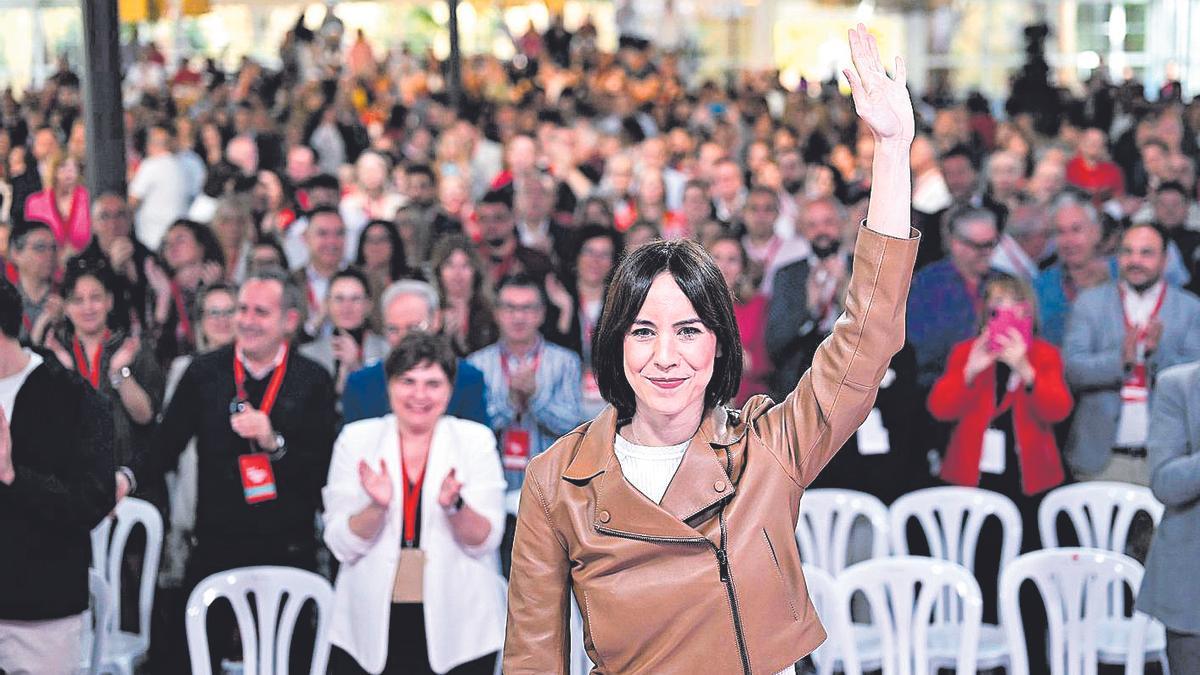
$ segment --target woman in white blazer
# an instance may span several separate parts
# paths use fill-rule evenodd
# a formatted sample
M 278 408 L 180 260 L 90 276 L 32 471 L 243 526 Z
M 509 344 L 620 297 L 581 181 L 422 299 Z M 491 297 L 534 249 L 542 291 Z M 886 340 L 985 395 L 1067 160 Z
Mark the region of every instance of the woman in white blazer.
M 493 433 L 483 425 L 445 415 L 457 362 L 444 338 L 413 332 L 400 343 L 385 363 L 392 414 L 346 425 L 336 442 L 324 497 L 325 542 L 341 564 L 337 578 L 331 635 L 333 673 L 475 674 L 490 675 L 503 642 L 506 610 L 505 585 L 500 573 L 498 548 L 505 525 L 504 479 Z

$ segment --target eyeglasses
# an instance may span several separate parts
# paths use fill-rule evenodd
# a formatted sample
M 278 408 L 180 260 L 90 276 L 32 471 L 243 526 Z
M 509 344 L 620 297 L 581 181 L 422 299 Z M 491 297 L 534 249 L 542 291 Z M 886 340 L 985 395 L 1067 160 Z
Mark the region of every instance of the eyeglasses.
M 336 295 L 331 295 L 330 299 L 333 303 L 340 304 L 347 304 L 360 303 L 366 301 L 366 297 L 363 295 L 342 295 L 338 294 Z
M 996 248 L 999 243 L 999 239 L 992 239 L 984 241 L 975 241 L 965 237 L 959 236 L 955 236 L 959 241 L 973 249 L 977 252 L 983 253 L 988 252 Z
M 385 326 L 385 335 L 392 337 L 400 337 L 414 331 L 420 331 L 424 332 L 429 330 L 429 321 L 422 321 L 404 326 L 397 326 L 391 325 Z
M 502 311 L 514 314 L 521 313 L 535 313 L 541 311 L 543 308 L 541 304 L 530 304 L 518 305 L 506 303 L 498 303 L 497 308 Z
M 123 211 L 99 211 L 97 214 L 98 219 L 105 220 L 109 220 L 122 219 L 127 217 L 127 213 Z
M 236 308 L 230 307 L 231 308 L 213 309 L 204 310 L 203 314 L 206 318 L 223 319 L 233 318 L 236 313 Z

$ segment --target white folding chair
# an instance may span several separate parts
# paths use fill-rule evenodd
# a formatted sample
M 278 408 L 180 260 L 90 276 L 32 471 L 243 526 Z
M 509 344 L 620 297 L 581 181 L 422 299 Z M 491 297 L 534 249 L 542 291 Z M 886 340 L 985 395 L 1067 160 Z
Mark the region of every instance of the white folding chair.
M 105 668 L 121 675 L 132 675 L 136 666 L 146 657 L 150 642 L 150 624 L 164 535 L 162 516 L 151 503 L 135 498 L 125 498 L 116 506 L 113 518 L 105 518 L 92 532 L 92 568 L 101 572 L 110 590 L 113 619 L 103 660 Z M 141 569 L 138 593 L 138 622 L 136 632 L 125 632 L 120 629 L 122 586 L 122 568 L 129 537 L 137 526 L 143 527 L 146 535 L 146 544 Z
M 110 589 L 102 574 L 94 569 L 89 569 L 89 613 L 90 625 L 85 625 L 82 636 L 80 660 L 80 671 L 89 675 L 99 675 L 104 672 L 103 665 L 103 653 L 107 646 L 112 610 Z
M 877 498 L 869 494 L 851 490 L 825 488 L 806 490 L 801 500 L 796 536 L 802 560 L 835 575 L 847 566 L 852 528 L 860 517 L 868 522 L 872 532 L 870 559 L 888 556 L 888 508 Z
M 845 639 L 843 632 L 845 625 L 838 617 L 839 609 L 837 583 L 834 577 L 824 570 L 812 564 L 804 564 L 803 570 L 809 596 L 827 631 L 828 638 L 811 656 L 818 675 L 830 675 L 837 670 L 844 670 L 841 642 Z M 867 671 L 880 670 L 882 661 L 879 632 L 874 626 L 862 624 L 850 624 L 860 666 Z
M 1060 514 L 1066 513 L 1082 547 L 1125 553 L 1131 523 L 1138 512 L 1146 512 L 1157 527 L 1162 518 L 1164 507 L 1146 487 L 1121 482 L 1095 481 L 1064 486 L 1047 493 L 1039 507 L 1038 518 L 1039 532 L 1044 549 L 1059 547 L 1057 525 Z M 1122 613 L 1121 617 L 1102 621 L 1100 628 L 1099 658 L 1101 663 L 1113 665 L 1123 664 L 1126 660 L 1125 652 L 1129 623 Z M 1160 662 L 1167 671 L 1165 628 L 1156 622 L 1148 630 L 1145 647 L 1147 659 Z M 1123 608 L 1124 596 L 1118 585 L 1113 585 L 1110 602 Z
M 1001 569 L 1019 553 L 1022 536 L 1022 522 L 1019 510 L 1011 500 L 998 493 L 977 488 L 946 486 L 919 490 L 902 496 L 893 503 L 889 513 L 893 552 L 897 555 L 908 555 L 907 523 L 916 517 L 929 544 L 932 557 L 958 564 L 974 573 L 976 549 L 982 527 L 989 517 L 995 517 L 1002 527 Z M 1002 627 L 984 624 L 981 629 L 977 663 L 982 670 L 1006 666 L 1008 645 Z M 932 651 L 935 665 L 949 668 L 960 640 L 953 623 L 945 623 L 936 633 Z M 949 601 L 942 608 L 943 619 L 948 619 L 954 603 Z
M 959 640 L 954 646 L 954 657 L 948 667 L 954 668 L 958 675 L 973 675 L 976 671 L 982 612 L 982 598 L 978 584 L 971 572 L 961 565 L 925 557 L 904 556 L 870 560 L 849 567 L 837 577 L 837 603 L 832 618 L 836 630 L 842 635 L 853 635 L 855 627 L 849 620 L 850 603 L 857 592 L 865 596 L 871 617 L 871 624 L 878 633 L 882 675 L 929 675 L 936 672 L 931 643 L 935 640 L 934 629 L 943 624 L 940 611 L 950 596 L 955 599 L 955 608 L 950 619 L 956 627 Z M 843 656 L 844 670 L 847 675 L 862 675 L 863 661 L 856 646 L 843 640 L 839 643 Z
M 1011 644 L 1011 675 L 1026 675 L 1030 673 L 1019 606 L 1020 587 L 1027 579 L 1034 582 L 1044 602 L 1049 628 L 1049 648 L 1051 675 L 1095 675 L 1099 661 L 1099 648 L 1104 639 L 1102 625 L 1117 609 L 1110 604 L 1111 589 L 1114 585 L 1123 596 L 1126 585 L 1136 594 L 1143 576 L 1143 568 L 1137 561 L 1120 553 L 1091 548 L 1060 548 L 1032 552 L 1021 556 L 1003 569 L 1000 584 L 1000 613 Z M 1151 619 L 1135 609 L 1127 620 L 1129 629 L 1124 633 L 1125 675 L 1140 675 L 1144 668 L 1145 638 Z
M 286 567 L 258 566 L 235 569 L 211 575 L 199 583 L 189 597 L 185 618 L 188 645 L 193 675 L 212 675 L 206 621 L 209 607 L 220 598 L 226 598 L 232 605 L 241 639 L 243 657 L 242 664 L 244 675 L 282 675 L 289 672 L 289 652 L 297 620 L 305 603 L 310 600 L 316 602 L 317 624 L 310 673 L 314 675 L 325 673 L 330 652 L 329 625 L 335 590 L 324 578 L 304 570 Z

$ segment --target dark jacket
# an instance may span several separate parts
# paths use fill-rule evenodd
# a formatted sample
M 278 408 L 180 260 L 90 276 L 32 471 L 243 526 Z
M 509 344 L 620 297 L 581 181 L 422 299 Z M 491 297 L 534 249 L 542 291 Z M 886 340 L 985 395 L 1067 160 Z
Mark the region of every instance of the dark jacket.
M 271 536 L 305 543 L 314 537 L 313 524 L 332 451 L 336 428 L 335 400 L 332 380 L 322 366 L 292 350 L 288 357 L 287 370 L 270 417 L 274 429 L 285 437 L 286 453 L 271 462 L 277 491 L 276 499 L 255 504 L 247 504 L 241 480 L 239 457 L 252 452 L 249 441 L 238 436 L 230 427 L 230 405 L 237 393 L 233 374 L 234 346 L 228 346 L 197 356 L 183 376 L 157 430 L 149 452 L 139 457 L 133 468 L 136 475 L 156 477 L 175 466 L 181 452 L 194 436 L 197 442 L 198 476 L 196 531 L 198 540 Z M 266 389 L 267 380 L 255 381 L 248 374 L 246 384 L 249 402 L 258 408 Z
M 102 398 L 77 376 L 58 365 L 51 356 L 31 372 L 16 396 L 11 422 L 12 454 L 17 476 L 11 485 L 0 484 L 0 620 L 46 620 L 64 618 L 83 612 L 89 605 L 88 570 L 91 560 L 90 531 L 113 509 L 115 498 L 112 422 Z

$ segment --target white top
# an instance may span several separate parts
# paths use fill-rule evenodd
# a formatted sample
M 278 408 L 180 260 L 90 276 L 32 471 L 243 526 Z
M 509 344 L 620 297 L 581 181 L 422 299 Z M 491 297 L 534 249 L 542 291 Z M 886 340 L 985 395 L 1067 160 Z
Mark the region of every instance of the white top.
M 4 418 L 11 422 L 15 399 L 20 389 L 31 372 L 44 362 L 42 357 L 27 348 L 22 351 L 29 359 L 27 365 L 19 372 L 4 378 L 0 378 L 0 405 L 3 409 Z
M 625 478 L 637 489 L 656 504 L 660 503 L 668 486 L 682 461 L 691 439 L 676 445 L 661 447 L 636 445 L 617 433 L 614 449 Z
M 129 194 L 141 201 L 135 215 L 136 237 L 151 250 L 159 250 L 162 239 L 172 223 L 188 211 L 189 201 L 188 178 L 182 165 L 173 154 L 148 157 L 142 161 L 129 186 Z

